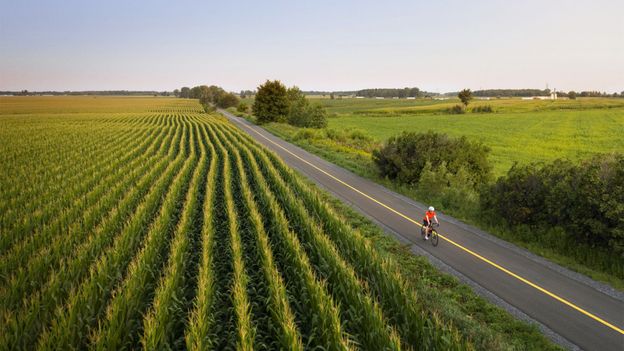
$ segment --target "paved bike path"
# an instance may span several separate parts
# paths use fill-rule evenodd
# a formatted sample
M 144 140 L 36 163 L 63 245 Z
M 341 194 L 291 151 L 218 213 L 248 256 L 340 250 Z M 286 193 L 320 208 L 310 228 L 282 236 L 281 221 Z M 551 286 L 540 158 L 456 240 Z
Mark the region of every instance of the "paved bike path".
M 562 337 L 568 342 L 585 350 L 624 350 L 624 300 L 622 292 L 604 293 L 608 286 L 597 283 L 530 254 L 525 251 L 447 216 L 439 213 L 441 238 L 439 245 L 435 247 L 420 238 L 420 227 L 414 222 L 420 222 L 425 206 L 395 193 L 380 185 L 352 173 L 281 139 L 241 118 L 220 110 L 223 114 L 257 141 L 278 154 L 284 161 L 319 185 L 383 226 L 400 240 L 417 246 L 475 283 Z

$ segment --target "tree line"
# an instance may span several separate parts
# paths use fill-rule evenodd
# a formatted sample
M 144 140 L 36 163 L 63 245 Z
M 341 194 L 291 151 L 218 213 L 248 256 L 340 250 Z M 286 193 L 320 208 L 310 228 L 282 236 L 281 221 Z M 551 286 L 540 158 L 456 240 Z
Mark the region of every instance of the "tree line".
M 410 88 L 406 87 L 397 89 L 395 88 L 386 88 L 366 89 L 360 90 L 356 92 L 356 96 L 369 97 L 367 98 L 380 97 L 388 98 L 397 97 L 401 98 L 412 97 L 423 97 L 427 94 L 416 87 Z
M 175 96 L 181 98 L 198 99 L 206 112 L 212 111 L 215 107 L 224 108 L 235 107 L 239 105 L 240 99 L 234 94 L 230 92 L 226 92 L 223 88 L 213 85 L 209 86 L 205 85 L 201 85 L 191 88 L 187 87 L 183 87 L 179 90 L 175 88 L 174 93 Z
M 521 97 L 542 96 L 546 96 L 550 95 L 552 91 L 549 89 L 539 90 L 541 89 L 488 89 L 486 90 L 477 90 L 473 91 L 473 95 L 477 97 Z M 624 90 L 619 94 L 615 92 L 611 94 L 605 92 L 595 91 L 583 91 L 579 92 L 573 91 L 566 92 L 562 91 L 557 91 L 557 95 L 563 97 L 568 97 L 573 99 L 577 97 L 624 97 Z

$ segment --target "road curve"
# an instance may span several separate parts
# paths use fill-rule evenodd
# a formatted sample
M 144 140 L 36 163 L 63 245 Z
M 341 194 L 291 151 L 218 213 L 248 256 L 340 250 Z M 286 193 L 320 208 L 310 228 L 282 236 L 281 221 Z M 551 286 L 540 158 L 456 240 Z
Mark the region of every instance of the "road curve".
M 278 154 L 286 163 L 382 226 L 387 231 L 403 242 L 411 243 L 416 251 L 424 252 L 448 266 L 457 274 L 470 281 L 472 286 L 488 291 L 486 295 L 521 312 L 556 334 L 554 338 L 569 348 L 588 350 L 624 350 L 624 298 L 620 292 L 605 293 L 609 288 L 571 272 L 547 261 L 442 214 L 438 215 L 442 224 L 440 228 L 441 238 L 439 246 L 435 248 L 420 239 L 420 229 L 418 224 L 425 207 L 369 180 L 363 178 L 318 157 L 271 134 L 265 130 L 227 112 L 220 109 L 222 114 L 257 141 Z

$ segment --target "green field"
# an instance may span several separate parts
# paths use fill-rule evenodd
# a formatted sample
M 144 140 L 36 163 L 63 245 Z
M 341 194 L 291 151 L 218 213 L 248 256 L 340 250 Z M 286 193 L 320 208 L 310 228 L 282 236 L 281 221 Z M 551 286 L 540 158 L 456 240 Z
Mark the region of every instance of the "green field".
M 329 119 L 329 127 L 337 129 L 360 129 L 381 141 L 404 131 L 422 132 L 430 130 L 446 133 L 452 136 L 466 136 L 472 139 L 481 141 L 491 148 L 491 160 L 496 175 L 503 175 L 514 162 L 525 163 L 536 161 L 550 161 L 560 157 L 575 160 L 585 159 L 595 153 L 624 151 L 624 99 L 586 99 L 551 101 L 532 101 L 512 100 L 476 101 L 474 105 L 490 104 L 499 112 L 484 114 L 469 113 L 462 115 L 443 114 L 439 109 L 448 107 L 449 103 L 436 101 L 432 105 L 404 106 L 410 101 L 352 99 L 326 103 L 329 111 L 339 113 L 338 117 Z M 381 107 L 372 107 L 378 100 Z M 422 112 L 426 108 L 428 113 Z
M 491 160 L 496 175 L 503 175 L 514 162 L 525 163 L 536 161 L 549 161 L 559 158 L 568 158 L 574 160 L 587 158 L 595 153 L 624 151 L 624 109 L 591 109 L 580 111 L 553 111 L 518 113 L 474 114 L 460 115 L 412 115 L 397 117 L 365 117 L 353 115 L 330 119 L 328 127 L 338 129 L 361 129 L 379 140 L 384 140 L 403 131 L 423 132 L 430 130 L 445 133 L 453 137 L 466 136 L 474 140 L 479 140 L 491 148 Z
M 203 113 L 195 100 L 156 98 L 34 98 L 0 98 L 0 331 L 0 349 L 39 350 L 76 349 L 240 349 L 370 349 L 556 349 L 537 331 L 487 303 L 382 235 L 368 222 L 352 214 L 290 170 L 284 163 L 221 117 Z
M 390 137 L 405 131 L 425 132 L 429 130 L 445 133 L 452 136 L 464 136 L 481 141 L 492 149 L 490 157 L 496 176 L 503 175 L 516 161 L 521 164 L 539 161 L 551 161 L 558 158 L 580 160 L 597 153 L 624 152 L 624 99 L 600 98 L 587 98 L 572 100 L 540 101 L 512 99 L 477 100 L 470 104 L 469 110 L 476 106 L 491 105 L 495 113 L 468 113 L 460 115 L 448 114 L 445 110 L 460 102 L 456 99 L 452 100 L 346 99 L 317 99 L 313 100 L 326 107 L 330 115 L 328 128 L 340 131 L 357 130 L 373 138 L 372 145 L 347 149 L 337 146 L 348 157 L 357 154 L 370 154 L 371 146 L 377 146 Z M 268 128 L 284 135 L 294 133 L 288 126 Z M 324 144 L 322 140 L 317 140 L 317 144 Z

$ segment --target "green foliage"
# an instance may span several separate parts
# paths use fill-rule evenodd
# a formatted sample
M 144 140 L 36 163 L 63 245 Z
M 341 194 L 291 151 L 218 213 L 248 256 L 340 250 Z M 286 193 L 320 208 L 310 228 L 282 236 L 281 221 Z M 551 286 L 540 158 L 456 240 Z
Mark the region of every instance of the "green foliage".
M 235 107 L 238 106 L 240 101 L 238 97 L 232 93 L 223 93 L 217 98 L 216 103 L 218 107 L 223 108 Z
M 249 111 L 249 107 L 246 103 L 241 101 L 238 105 L 237 107 L 237 111 L 241 113 L 247 113 Z
M 570 91 L 569 93 L 568 91 L 568 95 L 567 93 L 569 99 L 574 100 L 577 98 L 577 93 L 574 91 Z
M 449 108 L 448 108 L 446 112 L 449 114 L 462 114 L 466 113 L 466 109 L 465 106 L 457 104 Z
M 537 227 L 544 226 L 558 226 L 564 229 L 569 239 L 575 242 L 608 249 L 617 254 L 624 255 L 624 154 L 599 155 L 575 165 L 569 161 L 557 160 L 550 164 L 542 165 L 515 166 L 503 177 L 485 191 L 482 197 L 482 206 L 483 210 L 501 218 L 511 225 L 524 224 Z
M 491 105 L 482 105 L 478 106 L 475 106 L 472 110 L 473 113 L 493 113 L 494 111 L 494 110 Z
M 479 196 L 474 179 L 471 175 L 464 167 L 460 167 L 455 173 L 450 172 L 446 166 L 446 162 L 442 162 L 438 167 L 433 168 L 431 162 L 427 162 L 422 171 L 417 187 L 417 192 L 430 203 L 437 203 L 440 208 L 465 211 L 474 211 L 478 206 Z
M 188 87 L 182 87 L 180 91 L 180 98 L 190 98 L 190 88 Z
M 257 91 L 252 109 L 258 123 L 261 124 L 269 122 L 281 121 L 285 121 L 288 115 L 289 104 L 286 87 L 278 80 L 272 81 L 267 80 L 263 85 L 259 86 Z
M 425 133 L 412 133 L 405 132 L 388 140 L 383 148 L 373 152 L 373 160 L 377 166 L 382 176 L 404 183 L 416 185 L 427 162 L 431 164 L 432 169 L 438 169 L 443 163 L 450 173 L 457 174 L 462 168 L 472 177 L 474 186 L 486 183 L 491 177 L 491 167 L 487 159 L 489 148 L 479 142 L 470 141 L 464 137 L 454 139 L 442 134 L 429 131 Z
M 379 97 L 390 98 L 397 97 L 401 98 L 412 97 L 421 97 L 426 94 L 417 87 L 409 88 L 407 87 L 402 89 L 366 89 L 357 91 L 356 95 L 370 98 Z
M 466 107 L 468 106 L 469 102 L 473 99 L 473 95 L 470 89 L 463 89 L 465 90 L 460 91 L 457 96 Z
M 292 125 L 300 127 L 315 128 L 324 128 L 327 124 L 327 114 L 324 108 L 317 104 L 312 104 L 308 101 L 303 93 L 296 87 L 292 87 L 287 90 L 288 101 L 289 103 L 287 122 Z

